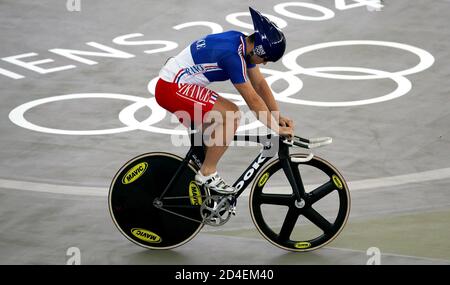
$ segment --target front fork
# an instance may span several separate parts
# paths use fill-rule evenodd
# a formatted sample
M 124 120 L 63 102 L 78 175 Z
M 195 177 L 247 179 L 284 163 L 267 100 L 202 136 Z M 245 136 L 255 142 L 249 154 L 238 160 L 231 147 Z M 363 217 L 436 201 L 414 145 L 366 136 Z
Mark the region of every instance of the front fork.
M 292 188 L 294 194 L 298 203 L 301 203 L 306 195 L 302 179 L 298 168 L 293 168 L 291 164 L 291 160 L 289 152 L 289 147 L 284 143 L 280 141 L 279 149 L 278 154 L 282 168 Z

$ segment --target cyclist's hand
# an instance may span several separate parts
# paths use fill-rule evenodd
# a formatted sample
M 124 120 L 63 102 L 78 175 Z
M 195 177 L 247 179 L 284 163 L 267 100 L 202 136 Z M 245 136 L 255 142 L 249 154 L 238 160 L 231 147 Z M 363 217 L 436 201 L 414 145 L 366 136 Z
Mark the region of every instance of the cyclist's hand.
M 290 127 L 294 128 L 294 124 L 293 120 L 290 119 L 286 117 L 284 117 L 280 115 L 279 120 L 279 126 L 284 127 Z
M 284 137 L 288 139 L 292 139 L 294 135 L 294 132 L 293 127 L 287 126 L 289 127 L 279 127 L 279 135 Z

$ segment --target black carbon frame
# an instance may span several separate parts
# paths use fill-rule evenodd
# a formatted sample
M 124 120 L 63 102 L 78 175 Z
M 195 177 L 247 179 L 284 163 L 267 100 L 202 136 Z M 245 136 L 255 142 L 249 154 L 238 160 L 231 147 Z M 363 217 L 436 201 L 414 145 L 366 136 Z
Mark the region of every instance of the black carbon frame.
M 233 183 L 233 187 L 239 188 L 235 198 L 239 197 L 252 181 L 264 164 L 265 164 L 272 158 L 278 154 L 279 159 L 283 162 L 285 172 L 296 196 L 297 196 L 300 201 L 301 193 L 304 194 L 303 186 L 299 188 L 295 180 L 299 178 L 299 173 L 293 173 L 290 167 L 289 160 L 289 147 L 281 141 L 280 137 L 269 134 L 267 135 L 235 135 L 233 140 L 237 141 L 254 142 L 262 145 L 262 150 L 249 166 L 245 169 L 240 177 Z M 203 134 L 192 132 L 190 136 L 191 142 L 191 147 L 184 160 L 183 165 L 186 165 L 188 161 L 193 161 L 199 169 L 200 168 L 205 158 L 205 146 L 202 139 L 198 137 Z M 202 145 L 201 145 L 197 142 L 202 142 Z

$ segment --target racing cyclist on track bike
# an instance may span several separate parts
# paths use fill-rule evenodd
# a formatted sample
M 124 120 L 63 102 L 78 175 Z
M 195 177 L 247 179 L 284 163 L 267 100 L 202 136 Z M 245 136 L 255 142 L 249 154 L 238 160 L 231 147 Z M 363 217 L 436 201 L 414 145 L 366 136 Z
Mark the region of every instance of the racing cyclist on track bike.
M 283 56 L 286 48 L 286 39 L 281 30 L 265 16 L 250 7 L 250 12 L 255 32 L 249 36 L 237 31 L 228 31 L 216 34 L 211 34 L 194 42 L 174 57 L 168 60 L 159 73 L 160 78 L 156 84 L 155 97 L 159 105 L 169 111 L 176 114 L 180 121 L 188 127 L 191 124 L 178 114 L 182 111 L 187 112 L 195 124 L 202 124 L 203 131 L 207 126 L 212 129 L 211 138 L 223 138 L 206 147 L 205 159 L 201 168 L 195 178 L 196 183 L 218 193 L 227 195 L 236 193 L 236 189 L 225 182 L 217 173 L 217 165 L 231 141 L 239 125 L 239 108 L 232 102 L 220 96 L 215 92 L 205 87 L 212 82 L 230 80 L 259 120 L 267 127 L 276 133 L 287 138 L 293 137 L 294 124 L 292 120 L 279 115 L 279 108 L 270 88 L 257 65 L 269 62 L 275 62 Z M 214 111 L 222 117 L 217 119 L 210 111 Z M 226 117 L 233 113 L 232 120 Z

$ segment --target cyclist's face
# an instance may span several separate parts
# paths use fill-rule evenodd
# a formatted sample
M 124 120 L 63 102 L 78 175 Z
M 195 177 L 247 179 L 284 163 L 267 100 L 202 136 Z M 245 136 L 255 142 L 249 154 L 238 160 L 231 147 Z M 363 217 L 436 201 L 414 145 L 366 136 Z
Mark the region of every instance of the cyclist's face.
M 250 57 L 250 63 L 255 64 L 265 64 L 263 65 L 268 64 L 266 63 L 269 62 L 264 59 L 255 54 L 254 55 Z

